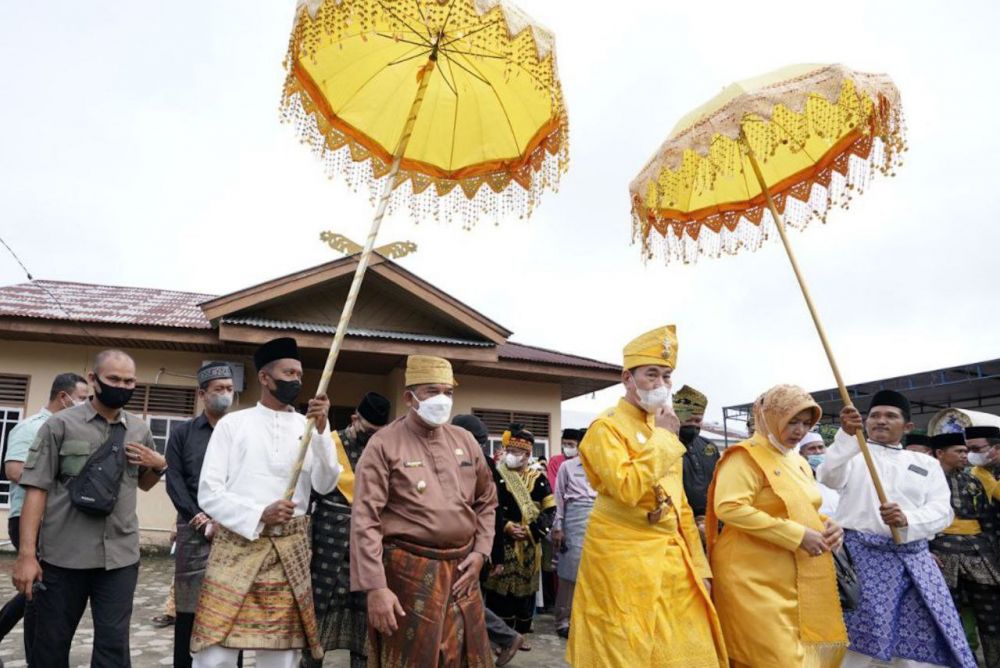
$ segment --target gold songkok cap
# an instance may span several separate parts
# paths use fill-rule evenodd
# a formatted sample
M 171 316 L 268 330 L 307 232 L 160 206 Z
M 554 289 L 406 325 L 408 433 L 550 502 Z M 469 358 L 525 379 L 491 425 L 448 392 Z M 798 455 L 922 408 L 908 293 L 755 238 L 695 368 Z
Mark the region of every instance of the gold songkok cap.
M 457 382 L 455 381 L 451 364 L 445 359 L 437 357 L 420 355 L 412 355 L 407 358 L 407 365 L 405 375 L 405 385 L 408 387 L 427 384 L 441 384 L 457 386 Z
M 666 325 L 643 334 L 632 341 L 625 346 L 623 368 L 628 369 L 650 365 L 676 368 L 677 354 L 677 346 L 676 327 L 672 325 Z
M 673 408 L 679 419 L 683 421 L 695 415 L 704 415 L 708 404 L 708 399 L 704 394 L 689 386 L 685 385 L 673 395 Z

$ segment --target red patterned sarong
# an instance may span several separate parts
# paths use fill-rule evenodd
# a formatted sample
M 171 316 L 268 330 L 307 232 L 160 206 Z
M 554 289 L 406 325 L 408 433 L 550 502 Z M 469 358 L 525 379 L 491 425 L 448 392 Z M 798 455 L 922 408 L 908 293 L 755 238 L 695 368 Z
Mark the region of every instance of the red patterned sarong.
M 192 653 L 216 644 L 231 649 L 257 649 L 278 650 L 310 648 L 314 658 L 321 659 L 324 654 L 319 644 L 311 587 L 308 517 L 302 515 L 283 525 L 266 528 L 267 533 L 252 542 L 222 527 L 215 537 L 200 593 L 191 640 Z
M 370 646 L 368 668 L 493 668 L 493 656 L 486 632 L 483 601 L 477 582 L 465 596 L 455 599 L 452 594 L 452 585 L 461 575 L 457 567 L 471 551 L 471 544 L 462 548 L 436 549 L 398 541 L 385 544 L 384 561 L 388 588 L 397 596 L 407 616 L 397 620 L 400 627 L 390 636 L 382 636 L 373 627 L 369 627 Z

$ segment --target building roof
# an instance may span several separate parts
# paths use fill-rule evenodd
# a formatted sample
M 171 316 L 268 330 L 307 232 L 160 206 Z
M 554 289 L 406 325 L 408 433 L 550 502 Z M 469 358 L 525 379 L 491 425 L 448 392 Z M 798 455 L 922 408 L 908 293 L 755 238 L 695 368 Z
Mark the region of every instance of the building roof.
M 442 344 L 447 345 L 481 347 L 494 347 L 492 343 L 487 341 L 463 339 L 426 334 L 348 327 L 346 335 L 354 337 Z M 222 317 L 221 322 L 226 324 L 245 325 L 269 329 L 298 331 L 332 335 L 336 334 L 336 326 L 325 324 L 269 319 L 251 316 L 243 317 Z
M 99 285 L 59 281 L 35 280 L 30 282 L 0 288 L 0 316 L 4 316 L 84 322 L 154 326 L 200 329 L 212 329 L 211 325 L 199 306 L 201 302 L 211 299 L 212 295 L 157 289 Z
M 556 365 L 588 368 L 606 371 L 621 372 L 620 366 L 583 357 L 566 354 L 544 348 L 511 342 L 500 344 L 498 351 L 499 357 L 503 359 L 516 360 Z
M 848 385 L 847 389 L 853 403 L 862 411 L 866 411 L 873 395 L 880 390 L 889 389 L 901 392 L 911 401 L 913 422 L 922 429 L 933 414 L 944 408 L 955 407 L 986 412 L 1000 413 L 1000 358 L 926 371 L 922 371 L 895 377 Z M 835 421 L 842 405 L 838 388 L 828 388 L 810 393 L 823 410 L 825 421 Z M 749 413 L 752 403 L 724 407 L 726 418 L 739 420 Z

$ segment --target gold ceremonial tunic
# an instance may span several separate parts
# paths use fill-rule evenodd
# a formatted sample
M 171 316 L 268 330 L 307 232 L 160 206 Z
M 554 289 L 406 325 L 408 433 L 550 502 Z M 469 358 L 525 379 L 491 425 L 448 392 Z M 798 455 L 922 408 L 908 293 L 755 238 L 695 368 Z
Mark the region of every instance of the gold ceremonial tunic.
M 431 548 L 460 548 L 472 542 L 472 550 L 490 557 L 495 529 L 496 487 L 480 447 L 468 431 L 452 425 L 427 430 L 412 411 L 380 430 L 369 440 L 356 466 L 350 540 L 351 591 L 365 591 L 387 587 L 383 561 L 383 543 L 396 539 Z
M 796 551 L 802 541 L 806 527 L 790 519 L 786 505 L 770 485 L 765 475 L 746 450 L 739 448 L 724 458 L 717 468 L 714 486 L 714 515 L 725 526 L 712 551 L 711 561 L 714 575 L 713 594 L 731 660 L 737 665 L 797 668 L 839 665 L 842 653 L 804 644 L 800 638 L 799 597 L 808 593 L 798 591 Z M 808 463 L 795 452 L 780 453 L 765 439 L 756 444 L 776 476 L 800 487 L 806 502 L 818 511 L 822 498 Z M 830 627 L 840 623 L 838 607 L 831 601 Z M 835 582 L 831 582 L 830 589 L 835 593 Z
M 725 648 L 715 610 L 701 580 L 712 576 L 682 484 L 682 458 L 686 450 L 674 434 L 654 426 L 653 417 L 624 400 L 593 422 L 580 448 L 580 458 L 591 485 L 599 493 L 586 532 L 572 611 L 573 626 L 567 649 L 567 659 L 574 668 L 719 668 L 727 665 Z M 673 502 L 656 524 L 650 524 L 646 514 L 658 507 L 653 486 L 659 484 Z

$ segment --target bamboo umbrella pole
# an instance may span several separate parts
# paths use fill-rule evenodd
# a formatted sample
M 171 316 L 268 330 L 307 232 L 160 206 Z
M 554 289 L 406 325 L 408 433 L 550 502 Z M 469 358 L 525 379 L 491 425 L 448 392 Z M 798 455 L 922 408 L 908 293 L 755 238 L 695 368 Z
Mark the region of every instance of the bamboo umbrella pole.
M 350 289 L 336 329 L 334 338 L 324 366 L 316 394 L 320 395 L 326 392 L 351 318 L 365 273 L 375 245 L 376 239 L 390 199 L 400 167 L 401 161 L 414 129 L 415 123 L 437 60 L 437 49 L 435 45 L 424 68 L 420 71 L 418 88 L 394 154 L 390 170 L 384 179 L 383 188 L 367 239 L 359 259 Z M 291 500 L 294 494 L 316 422 L 310 418 L 300 441 L 298 455 L 284 496 L 285 500 Z
M 745 135 L 741 134 L 741 138 L 751 165 L 777 229 L 818 334 L 837 384 L 844 407 L 854 407 L 850 398 L 817 311 L 790 244 L 783 221 L 777 210 L 767 186 L 756 157 Z M 855 435 L 877 493 L 880 504 L 885 505 L 888 501 L 879 475 L 871 455 L 863 430 L 859 429 Z M 898 527 L 889 527 L 895 544 L 902 544 L 902 537 Z

